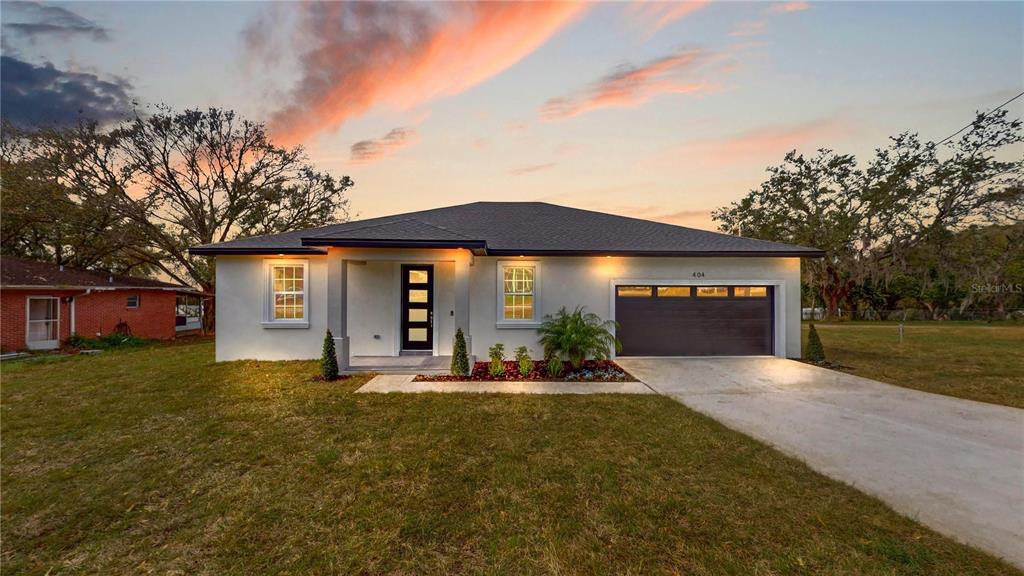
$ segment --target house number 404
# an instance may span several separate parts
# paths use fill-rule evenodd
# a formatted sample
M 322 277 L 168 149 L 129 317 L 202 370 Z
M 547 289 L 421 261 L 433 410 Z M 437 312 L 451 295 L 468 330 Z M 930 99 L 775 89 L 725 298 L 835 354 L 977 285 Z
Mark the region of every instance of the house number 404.
M 704 272 L 698 271 L 692 273 L 692 277 L 697 278 L 702 278 L 705 276 Z

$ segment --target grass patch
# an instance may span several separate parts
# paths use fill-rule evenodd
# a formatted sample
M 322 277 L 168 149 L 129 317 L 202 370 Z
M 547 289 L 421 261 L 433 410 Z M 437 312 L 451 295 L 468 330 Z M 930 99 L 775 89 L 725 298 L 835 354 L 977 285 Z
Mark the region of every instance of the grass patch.
M 1017 571 L 980 551 L 954 542 L 894 512 L 873 498 L 811 471 L 806 466 L 661 396 L 548 396 L 467 394 L 355 395 L 365 376 L 334 382 L 311 382 L 317 362 L 213 362 L 212 344 L 118 350 L 52 364 L 3 365 L 2 415 L 2 560 L 5 573 L 137 573 L 240 574 L 261 573 L 860 574 L 1011 574 Z
M 986 324 L 982 323 L 932 322 L 908 324 L 905 328 L 903 344 L 899 342 L 897 323 L 843 323 L 831 324 L 815 323 L 824 346 L 827 359 L 848 366 L 844 371 L 896 385 L 945 395 L 1020 408 L 1024 408 L 1024 325 L 1011 323 Z M 806 346 L 807 325 L 804 324 L 804 341 Z

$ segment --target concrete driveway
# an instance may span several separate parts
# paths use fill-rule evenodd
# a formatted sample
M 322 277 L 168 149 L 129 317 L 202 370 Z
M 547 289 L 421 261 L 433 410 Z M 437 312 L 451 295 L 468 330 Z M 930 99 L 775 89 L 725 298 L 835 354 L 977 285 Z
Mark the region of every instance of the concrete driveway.
M 954 538 L 975 545 L 1024 568 L 1024 410 L 918 392 L 781 358 L 619 358 L 616 362 L 657 391 L 802 460 L 816 470 L 880 498 L 896 510 Z

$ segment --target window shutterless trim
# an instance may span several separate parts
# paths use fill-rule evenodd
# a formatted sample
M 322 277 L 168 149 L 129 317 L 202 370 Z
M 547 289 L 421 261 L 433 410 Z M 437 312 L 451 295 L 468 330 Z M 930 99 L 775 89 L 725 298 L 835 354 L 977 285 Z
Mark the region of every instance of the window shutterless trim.
M 309 327 L 309 259 L 264 259 L 263 264 L 264 283 L 263 314 L 261 325 L 265 328 L 277 329 L 279 328 L 286 329 L 290 328 L 301 329 Z M 293 318 L 278 319 L 274 317 L 274 300 L 275 292 L 273 288 L 274 277 L 273 270 L 277 267 L 288 267 L 286 266 L 302 267 L 303 289 L 301 293 L 303 298 L 303 318 Z
M 541 325 L 542 312 L 541 308 L 542 264 L 539 260 L 527 260 L 515 259 L 513 260 L 497 260 L 496 265 L 496 329 L 535 328 Z M 533 301 L 531 318 L 523 319 L 504 319 L 504 272 L 506 268 L 517 268 L 515 267 L 533 268 L 534 275 L 533 280 Z

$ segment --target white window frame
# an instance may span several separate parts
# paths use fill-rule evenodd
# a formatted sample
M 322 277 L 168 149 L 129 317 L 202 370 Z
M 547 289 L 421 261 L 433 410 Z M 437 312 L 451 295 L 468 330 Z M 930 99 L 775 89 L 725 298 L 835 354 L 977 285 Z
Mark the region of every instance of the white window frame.
M 26 347 L 31 350 L 53 349 L 59 347 L 60 339 L 60 325 L 61 305 L 59 297 L 47 296 L 26 296 L 25 337 Z M 31 300 L 52 300 L 56 301 L 56 320 L 34 321 L 37 322 L 56 322 L 55 334 L 57 339 L 53 340 L 29 341 L 30 327 L 32 322 L 31 317 Z
M 498 260 L 496 268 L 496 327 L 500 329 L 531 328 L 539 327 L 542 322 L 543 313 L 541 309 L 542 263 L 538 260 L 514 259 L 516 260 Z M 534 268 L 533 305 L 533 311 L 532 318 L 526 319 L 504 319 L 504 273 L 506 268 L 529 267 Z
M 264 284 L 264 298 L 262 326 L 266 328 L 309 328 L 309 259 L 266 259 L 263 266 Z M 301 266 L 303 270 L 303 319 L 274 319 L 273 269 L 280 266 Z
M 141 295 L 127 295 L 126 298 L 126 309 L 137 309 L 141 307 Z M 131 298 L 135 298 L 135 304 L 134 306 L 130 304 Z

